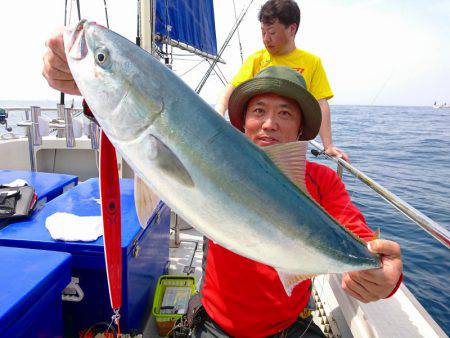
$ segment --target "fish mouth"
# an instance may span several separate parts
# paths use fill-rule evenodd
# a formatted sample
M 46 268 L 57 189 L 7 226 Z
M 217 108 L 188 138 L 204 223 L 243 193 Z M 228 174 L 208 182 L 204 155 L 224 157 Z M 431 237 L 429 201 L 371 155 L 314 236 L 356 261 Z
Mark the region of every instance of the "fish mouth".
M 89 24 L 87 20 L 83 19 L 78 23 L 74 29 L 66 29 L 65 33 L 66 49 L 66 54 L 72 59 L 77 60 L 81 60 L 88 54 L 88 49 L 85 34 L 85 26 Z

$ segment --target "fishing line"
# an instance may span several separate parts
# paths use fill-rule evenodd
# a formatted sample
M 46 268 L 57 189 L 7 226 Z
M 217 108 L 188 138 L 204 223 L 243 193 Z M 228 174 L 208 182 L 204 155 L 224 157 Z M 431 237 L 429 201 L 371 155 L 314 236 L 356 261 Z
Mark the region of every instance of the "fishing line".
M 217 76 L 224 86 L 226 86 L 226 80 L 223 80 L 221 76 L 217 71 L 218 70 L 214 69 L 214 74 L 217 75 Z M 209 61 L 211 60 L 207 60 L 211 67 L 212 63 Z M 217 63 L 216 66 L 217 68 Z
M 64 26 L 66 26 L 67 18 L 67 1 L 69 0 L 65 0 L 65 4 L 64 19 Z
M 70 3 L 68 19 L 69 18 L 68 26 L 71 26 L 72 13 L 72 9 L 74 0 L 71 0 Z M 76 0 L 77 6 L 78 19 L 80 22 L 81 18 L 81 15 L 80 4 L 79 0 Z M 66 21 L 66 16 L 65 19 Z
M 79 0 L 76 0 L 77 4 L 77 8 L 78 18 L 79 22 L 81 19 L 81 15 L 80 4 Z
M 241 63 L 242 65 L 244 61 L 243 58 L 243 53 L 241 41 L 240 36 L 239 28 L 237 28 L 237 34 L 239 45 L 241 59 Z M 237 15 L 235 3 L 235 0 L 233 0 L 233 7 L 234 11 L 235 21 L 237 21 Z
M 202 60 L 194 66 L 179 76 L 181 77 L 185 75 L 194 69 L 203 62 L 206 60 L 204 59 Z
M 107 330 L 104 332 L 102 333 L 109 333 L 110 329 L 112 332 L 113 336 L 117 336 L 117 332 L 114 327 L 115 326 L 112 326 L 106 322 L 97 322 L 89 327 L 83 334 L 82 338 L 86 338 L 90 337 L 88 335 L 90 332 L 93 336 L 95 332 L 92 331 L 96 328 L 103 327 L 107 327 Z M 98 336 L 96 335 L 102 332 L 97 332 L 95 336 Z
M 104 0 L 104 4 L 105 14 L 107 27 L 108 29 L 110 28 L 109 23 L 108 15 L 107 6 L 106 0 Z
M 384 89 L 391 78 L 394 72 L 395 67 L 393 67 L 388 77 L 383 84 L 377 93 L 372 100 L 371 104 L 369 105 L 373 105 L 375 101 Z
M 71 25 L 72 13 L 72 8 L 73 0 L 70 0 L 69 13 L 68 17 L 68 21 L 67 25 L 69 26 Z
M 228 81 L 222 72 L 218 64 L 216 64 L 216 67 L 218 71 L 219 71 L 223 78 L 226 84 L 227 82 L 228 84 Z
M 233 37 L 234 33 L 242 21 L 254 0 L 250 0 L 248 4 L 242 11 L 239 17 L 228 35 L 219 51 L 214 59 L 213 63 L 211 65 L 207 71 L 204 75 L 197 87 L 195 91 L 199 94 L 205 83 L 212 71 L 214 67 L 217 63 L 232 37 Z

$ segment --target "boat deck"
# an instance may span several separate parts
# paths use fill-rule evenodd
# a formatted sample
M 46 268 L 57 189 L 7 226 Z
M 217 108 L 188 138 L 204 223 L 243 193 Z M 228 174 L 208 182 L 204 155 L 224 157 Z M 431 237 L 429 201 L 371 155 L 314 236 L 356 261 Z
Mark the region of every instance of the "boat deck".
M 202 248 L 203 244 L 203 236 L 196 230 L 190 227 L 181 220 L 181 228 L 188 228 L 185 230 L 180 230 L 179 247 L 170 247 L 170 259 L 169 274 L 174 275 L 184 275 L 189 274 L 195 276 L 197 283 L 197 291 L 200 287 L 202 282 L 202 264 L 203 252 Z M 320 311 L 318 310 L 313 312 L 313 317 L 316 324 L 319 325 L 328 337 L 338 337 L 338 335 L 333 335 L 331 328 L 326 317 L 322 316 L 324 310 Z M 156 325 L 154 317 L 150 316 L 143 335 L 145 337 L 158 337 Z M 174 233 L 172 229 L 172 243 L 173 241 Z
M 312 295 L 316 304 L 316 309 L 313 313 L 313 320 L 322 330 L 327 337 L 405 337 L 448 337 L 445 333 L 436 323 L 403 283 L 399 290 L 391 298 L 367 304 L 362 303 L 346 294 L 341 287 L 341 275 L 321 275 L 314 279 Z M 181 220 L 181 228 L 188 228 L 180 231 L 180 247 L 170 247 L 170 261 L 169 274 L 177 275 L 194 274 L 197 280 L 197 289 L 201 285 L 202 279 L 203 236 Z M 144 332 L 144 337 L 158 337 L 155 320 L 151 315 Z M 174 235 L 173 230 L 171 236 L 173 240 Z

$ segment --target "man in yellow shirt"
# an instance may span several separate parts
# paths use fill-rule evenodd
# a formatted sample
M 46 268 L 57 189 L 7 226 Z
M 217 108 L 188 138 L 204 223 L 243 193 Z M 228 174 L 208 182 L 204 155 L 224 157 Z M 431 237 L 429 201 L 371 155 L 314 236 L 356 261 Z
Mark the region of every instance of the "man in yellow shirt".
M 322 113 L 322 124 L 320 130 L 320 135 L 327 154 L 341 157 L 348 162 L 348 156 L 341 150 L 333 145 L 331 133 L 331 114 L 327 99 L 333 98 L 333 93 L 329 85 L 328 80 L 319 57 L 297 48 L 295 44 L 295 37 L 300 23 L 300 9 L 294 0 L 269 0 L 262 7 L 259 13 L 263 42 L 266 48 L 249 56 L 242 66 L 238 73 L 227 87 L 224 94 L 217 104 L 216 108 L 223 116 L 228 106 L 228 100 L 235 88 L 241 83 L 253 77 L 262 69 L 276 65 L 281 65 L 290 67 L 301 73 L 306 81 L 308 91 L 312 93 L 319 103 Z

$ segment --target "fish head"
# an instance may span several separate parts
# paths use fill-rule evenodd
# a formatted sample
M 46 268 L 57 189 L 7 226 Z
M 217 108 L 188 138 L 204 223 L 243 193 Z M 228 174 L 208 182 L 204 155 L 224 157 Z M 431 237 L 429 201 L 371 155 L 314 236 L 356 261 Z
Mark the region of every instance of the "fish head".
M 139 84 L 142 80 L 139 63 L 133 52 L 143 53 L 141 49 L 125 38 L 94 22 L 81 20 L 74 29 L 66 29 L 64 35 L 64 41 L 67 60 L 74 79 L 78 87 L 99 123 L 112 141 L 131 141 L 139 137 L 151 124 L 156 116 L 160 114 L 163 106 L 160 98 L 143 95 L 140 91 Z

